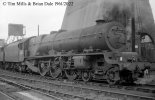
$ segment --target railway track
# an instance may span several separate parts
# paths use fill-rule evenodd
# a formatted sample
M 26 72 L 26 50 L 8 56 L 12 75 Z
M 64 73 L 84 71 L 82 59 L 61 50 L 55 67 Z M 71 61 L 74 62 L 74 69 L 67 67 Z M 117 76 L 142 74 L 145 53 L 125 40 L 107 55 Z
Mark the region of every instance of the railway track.
M 31 74 L 23 73 L 13 72 L 13 73 L 11 72 L 13 74 L 18 76 L 20 73 L 20 76 L 24 78 L 27 77 L 31 77 L 32 80 L 38 80 L 36 81 L 44 80 L 42 81 L 49 83 L 49 85 L 52 81 L 50 80 L 54 80 L 54 82 L 61 83 L 65 83 L 69 84 L 67 83 L 78 85 L 76 84 L 81 85 L 85 85 L 89 86 L 88 85 L 91 87 L 92 86 L 102 87 L 115 88 L 121 90 L 132 90 L 140 92 L 153 93 L 155 93 L 155 86 L 151 85 L 152 86 L 148 85 L 134 85 L 130 86 L 116 85 L 109 85 L 106 83 L 102 81 L 100 82 L 95 82 L 97 81 L 92 82 L 88 82 L 78 81 L 79 80 L 75 81 L 71 81 L 64 79 L 58 79 L 56 80 L 52 78 L 47 76 L 43 76 Z M 7 72 L 9 71 L 1 70 L 0 71 L 2 71 Z M 8 72 L 10 73 L 10 71 Z
M 66 93 L 65 93 L 58 91 L 54 91 L 46 88 L 46 89 L 43 87 L 39 87 L 39 86 L 35 84 L 36 86 L 33 85 L 33 86 L 29 84 L 29 85 L 25 83 L 20 81 L 21 82 L 14 81 L 16 80 L 9 79 L 5 77 L 6 78 L 2 78 L 0 75 L 0 81 L 8 83 L 12 85 L 14 85 L 25 88 L 32 90 L 36 92 L 41 93 L 45 95 L 50 96 L 52 98 L 54 98 L 54 100 L 73 100 L 74 97 L 75 100 L 77 99 L 75 98 L 79 98 L 77 100 L 87 100 L 87 99 L 82 97 L 82 96 L 73 95 Z M 64 96 L 68 96 L 72 97 L 72 99 L 61 99 L 60 97 L 60 99 L 56 97 L 55 99 L 55 96 L 49 94 L 54 93 L 52 92 L 59 94 L 60 94 Z M 22 80 L 20 79 L 27 81 L 31 81 L 31 84 L 32 82 L 33 84 L 32 80 L 33 82 L 34 80 L 23 79 L 18 77 L 18 79 Z M 11 78 L 16 78 L 14 77 L 8 76 Z
M 17 100 L 15 98 L 11 96 L 4 92 L 0 91 L 0 94 L 6 98 L 8 100 Z
M 86 99 L 95 100 L 96 97 L 99 96 L 103 95 L 107 97 L 118 98 L 122 98 L 122 99 L 126 98 L 130 98 L 132 100 L 136 100 L 140 99 L 147 100 L 154 100 L 155 98 L 155 96 L 154 89 L 150 90 L 148 90 L 152 88 L 148 87 L 150 88 L 131 87 L 121 88 L 123 87 L 116 88 L 116 86 L 110 86 L 110 87 L 107 85 L 97 86 L 100 85 L 96 83 L 92 85 L 92 83 L 88 83 L 84 84 L 83 82 L 79 82 L 73 83 L 75 82 L 69 82 L 65 81 L 65 82 L 61 80 L 62 81 L 57 80 L 49 81 L 49 77 L 43 77 L 39 77 L 39 79 L 35 77 L 35 79 L 29 77 L 32 76 L 34 77 L 34 75 L 27 75 L 23 77 L 19 76 L 7 75 L 1 73 L 0 76 L 12 80 L 20 80 L 20 83 L 24 82 L 29 82 L 23 85 L 25 85 L 31 87 L 32 87 L 35 89 L 40 89 L 37 87 L 28 85 L 28 83 L 34 84 L 37 86 L 42 87 L 40 90 L 51 92 L 59 93 L 64 95 L 74 97 L 72 98 L 77 98 Z M 87 94 L 96 94 L 94 97 L 94 98 L 90 96 Z M 73 94 L 68 91 L 74 91 L 74 93 Z M 86 94 L 89 96 L 83 95 L 87 93 L 84 92 L 90 92 L 88 93 Z M 53 87 L 51 89 L 45 86 Z M 75 94 L 75 92 L 79 91 L 79 92 Z M 45 79 L 43 80 L 42 80 L 43 78 Z M 37 74 L 36 76 L 38 77 Z M 39 85 L 42 84 L 41 86 Z M 21 81 L 22 79 L 22 82 Z
M 5 78 L 0 77 L 0 81 L 8 84 L 19 88 L 22 88 L 22 90 L 26 90 L 33 91 L 40 94 L 45 95 L 49 97 L 53 100 L 63 100 L 63 99 L 50 94 L 44 92 L 37 89 L 35 89 L 29 86 L 23 85 L 25 84 L 20 84 L 14 81 L 9 80 Z M 10 99 L 13 100 L 17 100 L 15 99 L 11 96 L 7 94 L 3 93 L 5 92 L 0 92 L 1 93 L 2 93 Z

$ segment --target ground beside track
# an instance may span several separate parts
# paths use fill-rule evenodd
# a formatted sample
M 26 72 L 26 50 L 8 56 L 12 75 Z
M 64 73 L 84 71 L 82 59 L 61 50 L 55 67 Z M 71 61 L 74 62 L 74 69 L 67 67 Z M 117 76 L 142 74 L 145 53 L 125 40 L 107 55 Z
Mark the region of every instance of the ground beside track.
M 155 86 L 155 71 L 152 71 L 149 75 L 144 77 L 145 78 L 138 78 L 140 79 L 135 82 L 135 83 L 140 84 L 145 84 Z
M 0 82 L 0 100 L 56 100 L 54 99 L 53 99 L 45 95 L 37 93 L 38 92 L 34 92 L 29 90 L 21 89 L 17 87 L 13 86 L 3 82 Z

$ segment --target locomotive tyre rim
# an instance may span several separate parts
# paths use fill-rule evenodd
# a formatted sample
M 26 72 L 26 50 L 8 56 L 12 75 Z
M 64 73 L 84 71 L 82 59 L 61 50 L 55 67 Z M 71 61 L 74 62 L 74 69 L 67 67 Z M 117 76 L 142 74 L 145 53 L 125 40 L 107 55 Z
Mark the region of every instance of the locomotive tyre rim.
M 47 72 L 47 68 L 42 62 L 39 67 L 39 72 L 41 76 L 45 76 Z
M 77 74 L 76 70 L 65 70 L 65 73 L 66 77 L 70 80 L 75 80 L 77 78 Z
M 51 68 L 49 72 L 50 72 L 50 76 L 55 79 L 59 77 L 62 73 L 62 71 L 59 65 L 60 64 L 54 64 Z
M 86 82 L 90 81 L 92 79 L 91 72 L 89 71 L 83 71 L 82 74 L 82 80 Z
M 112 85 L 117 84 L 115 83 L 119 82 L 120 78 L 119 74 L 119 70 L 116 66 L 116 68 L 112 68 L 107 71 L 106 75 L 106 79 L 109 84 Z

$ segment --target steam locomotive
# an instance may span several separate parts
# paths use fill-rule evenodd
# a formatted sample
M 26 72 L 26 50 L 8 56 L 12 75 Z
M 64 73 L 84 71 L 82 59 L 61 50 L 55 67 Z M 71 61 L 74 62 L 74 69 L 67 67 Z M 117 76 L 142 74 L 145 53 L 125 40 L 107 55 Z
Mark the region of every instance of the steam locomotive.
M 139 77 L 144 77 L 145 72 L 147 72 L 154 67 L 152 67 L 154 63 L 155 59 L 153 55 L 154 53 L 154 47 L 152 41 L 146 41 L 145 37 L 149 37 L 149 35 L 145 33 L 137 34 L 131 34 L 132 39 L 131 37 L 130 42 L 127 38 L 128 35 L 125 28 L 121 23 L 112 21 L 111 22 L 99 23 L 94 26 L 82 29 L 71 31 L 66 31 L 52 32 L 48 35 L 44 35 L 23 39 L 6 45 L 0 48 L 0 64 L 2 68 L 9 69 L 15 69 L 22 72 L 25 71 L 32 71 L 38 73 L 43 76 L 45 75 L 49 75 L 53 78 L 66 77 L 70 80 L 81 79 L 84 81 L 89 81 L 93 79 L 102 80 L 106 80 L 110 84 L 115 84 L 119 82 L 132 82 L 136 81 Z

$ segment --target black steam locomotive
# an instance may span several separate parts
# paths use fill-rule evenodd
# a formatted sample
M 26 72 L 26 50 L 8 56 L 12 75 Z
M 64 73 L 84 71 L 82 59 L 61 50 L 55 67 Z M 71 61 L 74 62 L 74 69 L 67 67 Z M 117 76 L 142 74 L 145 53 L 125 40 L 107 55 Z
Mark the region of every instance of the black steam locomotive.
M 0 49 L 0 65 L 6 69 L 16 69 L 19 71 L 31 71 L 39 73 L 43 76 L 47 74 L 54 78 L 66 77 L 70 80 L 74 80 L 80 77 L 84 81 L 89 81 L 92 79 L 105 79 L 108 83 L 113 84 L 120 82 L 132 82 L 136 80 L 140 77 L 143 77 L 146 72 L 151 69 L 153 65 L 153 61 L 155 61 L 153 54 L 154 54 L 154 49 L 152 41 L 146 41 L 145 37 L 149 37 L 149 35 L 145 33 L 137 34 L 131 34 L 131 41 L 127 41 L 127 34 L 126 30 L 123 25 L 117 22 L 108 22 L 106 23 L 98 23 L 97 25 L 82 29 L 73 31 L 68 31 L 52 32 L 48 35 L 43 35 L 35 37 L 26 38 L 6 45 Z

